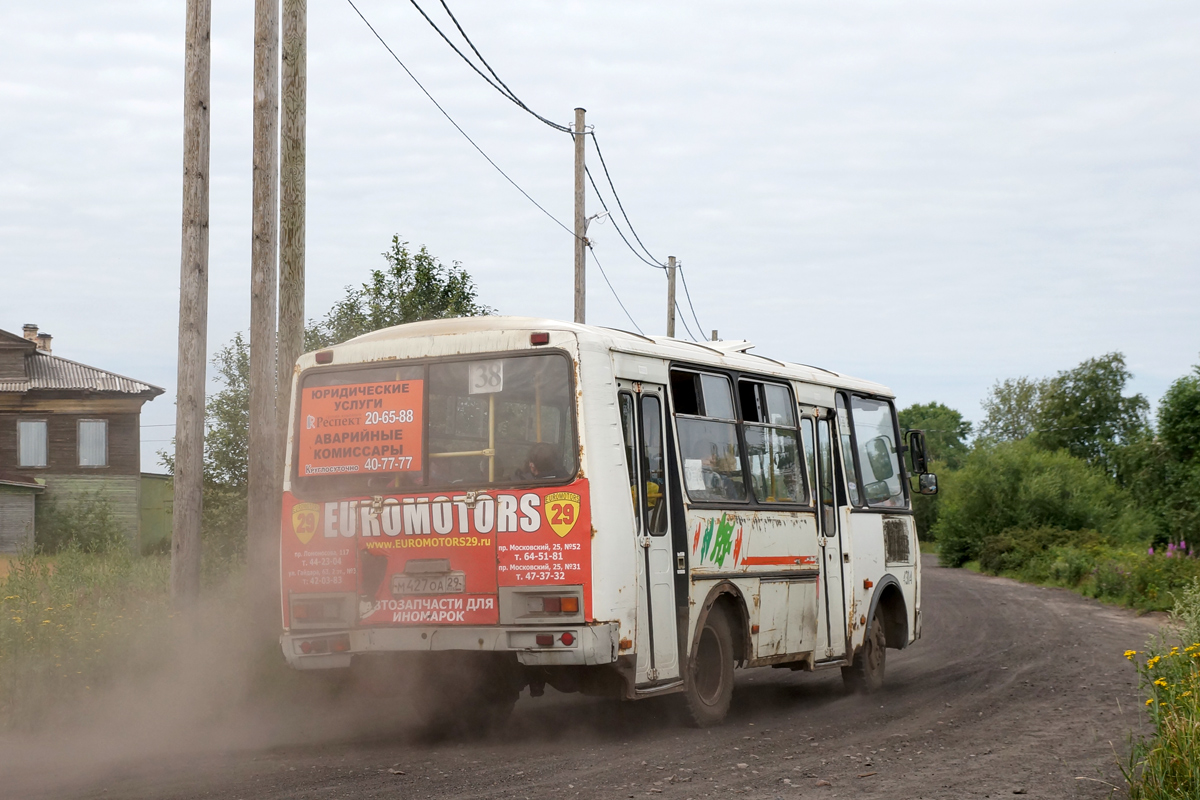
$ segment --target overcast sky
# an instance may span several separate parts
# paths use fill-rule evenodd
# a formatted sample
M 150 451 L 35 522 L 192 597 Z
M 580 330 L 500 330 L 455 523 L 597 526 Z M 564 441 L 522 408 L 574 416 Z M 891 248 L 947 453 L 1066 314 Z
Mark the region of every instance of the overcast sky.
M 978 421 L 980 401 L 997 378 L 1048 375 L 1114 349 L 1125 353 L 1138 390 L 1154 401 L 1200 358 L 1200 4 L 1177 2 L 737 2 L 582 2 L 449 0 L 460 21 L 503 80 L 540 113 L 567 124 L 576 105 L 586 107 L 627 210 L 652 253 L 682 259 L 703 331 L 754 341 L 760 354 L 819 365 L 889 384 L 903 405 L 938 399 Z M 168 391 L 144 408 L 144 470 L 153 470 L 173 422 L 180 242 L 184 2 L 92 2 L 0 4 L 0 328 L 14 332 L 31 322 L 54 335 L 54 353 L 149 382 Z M 500 177 L 423 96 L 343 0 L 309 3 L 308 317 L 321 317 L 349 284 L 361 282 L 395 234 L 471 271 L 483 302 L 504 313 L 571 318 L 573 240 Z M 500 166 L 560 221 L 572 218 L 572 142 L 505 101 L 464 65 L 405 0 L 360 0 L 359 7 L 439 102 Z M 249 325 L 252 3 L 213 0 L 210 353 Z M 628 253 L 610 223 L 591 227 L 597 254 L 634 319 L 647 333 L 665 331 L 665 280 Z M 630 328 L 594 266 L 590 264 L 588 322 Z

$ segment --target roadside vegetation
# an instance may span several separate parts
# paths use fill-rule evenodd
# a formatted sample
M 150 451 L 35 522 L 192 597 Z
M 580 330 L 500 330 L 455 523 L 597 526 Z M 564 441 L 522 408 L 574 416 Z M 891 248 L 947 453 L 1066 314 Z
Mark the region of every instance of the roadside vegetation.
M 0 582 L 0 728 L 25 729 L 35 728 L 54 709 L 80 707 L 129 667 L 131 660 L 146 657 L 145 647 L 172 617 L 168 593 L 169 563 L 167 556 L 136 556 L 123 541 L 88 550 L 72 542 L 52 556 L 28 552 L 8 563 L 9 574 Z
M 100 695 L 117 687 L 162 678 L 199 662 L 195 654 L 179 655 L 198 634 L 210 636 L 214 661 L 209 672 L 223 675 L 222 692 L 228 694 L 228 680 L 280 684 L 278 645 L 238 642 L 227 621 L 247 616 L 239 602 L 246 538 L 249 355 L 247 339 L 239 333 L 216 353 L 212 361 L 220 388 L 207 400 L 202 534 L 203 548 L 203 583 L 207 613 L 223 621 L 218 632 L 206 631 L 203 619 L 193 618 L 185 624 L 173 610 L 170 599 L 170 557 L 168 552 L 134 553 L 132 532 L 122 529 L 102 494 L 88 495 L 70 503 L 38 502 L 35 549 L 7 561 L 0 570 L 0 730 L 33 730 L 50 725 L 60 718 L 79 720 Z M 419 320 L 492 313 L 477 301 L 473 278 L 456 262 L 447 267 L 423 247 L 414 251 L 396 235 L 384 255 L 385 267 L 371 271 L 365 284 L 346 287 L 346 294 L 322 319 L 306 325 L 306 350 L 319 349 L 383 327 Z M 228 651 L 241 647 L 242 673 L 230 674 Z M 169 471 L 173 471 L 173 459 L 160 453 Z
M 900 413 L 901 426 L 926 429 L 941 494 L 914 501 L 923 547 L 934 546 L 944 566 L 965 566 L 1034 583 L 1065 587 L 1102 600 L 1141 610 L 1170 611 L 1171 621 L 1145 649 L 1125 652 L 1137 668 L 1154 734 L 1134 742 L 1128 763 L 1122 766 L 1131 800 L 1181 800 L 1200 797 L 1200 557 L 1200 365 L 1171 384 L 1151 420 L 1145 397 L 1124 393 L 1130 375 L 1120 353 L 1109 353 L 1040 381 L 1023 377 L 997 382 L 983 403 L 985 418 L 975 432 L 958 412 L 936 403 L 911 406 Z
M 1131 800 L 1171 800 L 1200 797 L 1200 579 L 1196 579 L 1179 592 L 1171 614 L 1173 625 L 1163 629 L 1161 635 L 1143 652 L 1128 650 L 1125 655 L 1138 669 L 1147 708 L 1154 726 L 1154 735 L 1134 743 L 1128 764 L 1123 771 L 1128 782 Z
M 935 403 L 908 407 L 899 416 L 904 427 L 926 428 L 940 483 L 939 496 L 919 499 L 916 518 L 924 540 L 936 543 L 941 562 L 1042 584 L 1068 587 L 1090 596 L 1142 610 L 1170 610 L 1180 592 L 1200 576 L 1196 547 L 1200 546 L 1200 365 L 1174 382 L 1160 401 L 1153 421 L 1145 397 L 1124 393 L 1130 374 L 1120 353 L 1109 353 L 1045 379 L 1016 378 L 997 382 L 983 403 L 986 418 L 974 432 L 958 412 Z

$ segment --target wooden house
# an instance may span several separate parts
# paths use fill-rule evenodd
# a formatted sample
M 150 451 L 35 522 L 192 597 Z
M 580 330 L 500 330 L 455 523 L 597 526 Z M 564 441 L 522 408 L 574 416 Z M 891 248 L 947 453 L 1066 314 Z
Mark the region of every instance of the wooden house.
M 164 392 L 158 387 L 51 354 L 51 336 L 28 323 L 20 336 L 0 329 L 0 552 L 11 552 L 32 544 L 34 495 L 64 503 L 85 494 L 101 493 L 132 543 L 138 542 L 140 490 L 140 416 L 142 404 Z

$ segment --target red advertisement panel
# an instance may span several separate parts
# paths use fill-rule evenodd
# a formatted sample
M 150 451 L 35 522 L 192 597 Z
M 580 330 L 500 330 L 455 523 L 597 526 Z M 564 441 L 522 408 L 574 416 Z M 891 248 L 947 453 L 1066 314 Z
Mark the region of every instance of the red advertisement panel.
M 565 487 L 487 491 L 471 495 L 453 493 L 356 498 L 309 504 L 285 494 L 281 555 L 285 599 L 288 592 L 353 591 L 359 595 L 359 623 L 367 625 L 498 624 L 498 586 L 584 585 L 585 617 L 590 620 L 591 530 L 588 482 L 583 479 Z
M 297 449 L 299 474 L 304 475 L 421 471 L 423 380 L 393 381 L 303 388 L 301 396 L 301 415 Z

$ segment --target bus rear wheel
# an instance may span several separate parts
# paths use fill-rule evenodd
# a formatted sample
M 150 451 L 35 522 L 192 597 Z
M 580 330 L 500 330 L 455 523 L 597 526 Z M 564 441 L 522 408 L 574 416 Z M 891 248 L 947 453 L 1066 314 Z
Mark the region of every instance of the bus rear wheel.
M 878 691 L 883 687 L 885 672 L 886 638 L 882 613 L 877 609 L 872 617 L 870 631 L 858 652 L 851 666 L 842 668 L 843 679 L 848 690 L 864 694 L 870 694 Z
M 717 608 L 710 612 L 699 634 L 695 656 L 690 660 L 685 685 L 686 702 L 691 722 L 696 727 L 706 727 L 720 724 L 726 716 L 731 702 L 734 679 L 734 664 L 733 642 L 728 619 L 723 609 Z

